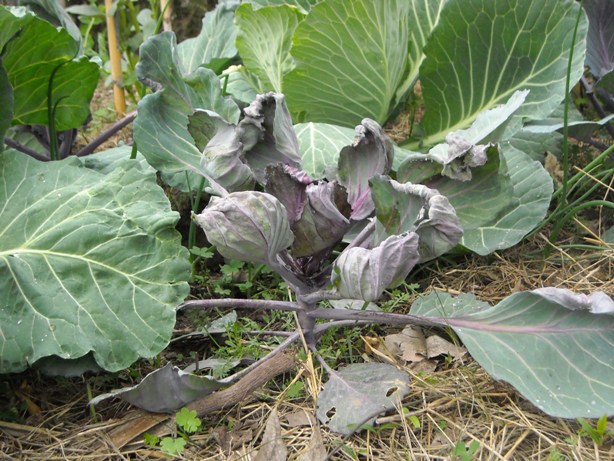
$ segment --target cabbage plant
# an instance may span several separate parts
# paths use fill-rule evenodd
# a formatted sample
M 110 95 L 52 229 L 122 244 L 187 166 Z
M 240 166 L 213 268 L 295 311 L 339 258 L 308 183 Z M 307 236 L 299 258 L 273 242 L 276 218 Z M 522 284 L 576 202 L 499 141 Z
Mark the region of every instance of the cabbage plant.
M 215 194 L 203 211 L 193 217 L 223 257 L 268 265 L 284 279 L 297 296 L 294 302 L 236 299 L 188 300 L 182 307 L 229 307 L 296 311 L 300 329 L 310 348 L 316 352 L 318 336 L 326 329 L 359 321 L 401 325 L 412 324 L 453 328 L 486 371 L 513 384 L 538 407 L 551 415 L 569 417 L 613 412 L 614 387 L 607 378 L 614 370 L 610 349 L 614 333 L 614 303 L 605 293 L 595 293 L 590 297 L 552 288 L 514 294 L 495 307 L 464 294 L 457 298 L 435 293 L 419 298 L 408 315 L 347 308 L 342 306 L 367 305 L 381 297 L 385 289 L 403 280 L 416 264 L 436 258 L 460 244 L 464 227 L 450 201 L 436 189 L 416 182 L 417 178 L 432 184 L 445 177 L 466 183 L 485 182 L 480 169 L 498 169 L 499 149 L 496 143 L 475 144 L 468 138 L 481 136 L 479 124 L 466 131 L 448 134 L 447 143 L 403 172 L 414 180 L 401 182 L 389 176 L 396 149 L 377 123 L 366 118 L 356 127 L 354 140 L 339 151 L 337 167 L 324 178 L 315 179 L 302 169 L 298 141 L 282 94 L 269 93 L 256 97 L 236 124 L 227 122 L 214 112 L 197 109 L 189 119 L 189 130 L 202 151 L 202 167 Z M 321 362 L 330 375 L 318 402 L 318 418 L 334 430 L 348 434 L 395 404 L 408 391 L 409 379 L 393 367 L 380 364 L 349 366 L 338 372 Z M 188 387 L 175 383 L 173 396 L 164 391 L 151 391 L 155 373 L 148 377 L 148 391 L 132 388 L 118 392 L 128 400 L 155 411 L 171 411 L 196 398 L 194 376 Z M 185 380 L 185 374 L 165 368 L 158 380 Z M 265 361 L 300 337 L 296 332 L 261 361 Z M 212 379 L 203 378 L 203 392 L 211 393 Z M 235 186 L 253 183 L 255 190 L 232 190 Z M 322 307 L 322 301 L 330 301 L 334 307 Z M 590 348 L 594 355 L 580 360 Z M 509 106 L 499 109 L 509 113 Z

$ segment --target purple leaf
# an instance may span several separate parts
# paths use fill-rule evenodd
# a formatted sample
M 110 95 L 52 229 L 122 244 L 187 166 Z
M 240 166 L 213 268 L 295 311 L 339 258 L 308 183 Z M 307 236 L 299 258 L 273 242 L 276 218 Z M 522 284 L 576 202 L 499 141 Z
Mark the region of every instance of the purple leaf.
M 595 77 L 600 78 L 605 74 L 614 69 L 614 3 L 610 0 L 585 0 L 583 5 L 589 20 L 589 28 L 587 36 L 587 44 L 586 63 L 589 67 L 591 72 Z
M 346 188 L 349 202 L 352 208 L 351 219 L 358 221 L 367 217 L 373 212 L 374 207 L 369 186 L 369 179 L 376 175 L 389 173 L 392 164 L 394 151 L 392 142 L 375 121 L 365 118 L 360 125 L 356 127 L 356 136 L 352 145 L 344 147 L 339 155 L 338 172 L 339 183 Z
M 251 189 L 255 183 L 255 179 L 248 165 L 244 163 L 242 159 L 244 143 L 236 125 L 229 123 L 216 113 L 206 110 L 196 110 L 189 118 L 188 129 L 202 153 L 201 164 L 209 173 L 211 177 L 229 191 L 233 191 Z
M 371 188 L 376 210 L 377 226 L 375 241 L 380 242 L 388 236 L 408 232 L 415 232 L 420 238 L 419 244 L 420 262 L 428 261 L 448 251 L 458 244 L 463 234 L 462 227 L 454 209 L 446 197 L 440 194 L 437 190 L 421 185 L 408 183 L 402 184 L 385 176 L 378 176 L 371 179 Z
M 218 250 L 221 254 L 227 258 L 259 263 L 275 264 L 277 253 L 287 248 L 292 244 L 293 236 L 289 226 L 287 213 L 282 203 L 270 194 L 255 191 L 233 192 L 222 198 L 212 197 L 209 204 L 202 213 L 193 217 L 204 230 L 208 239 Z
M 247 134 L 250 133 L 249 142 L 245 147 L 245 159 L 251 168 L 258 182 L 263 185 L 266 181 L 265 171 L 268 166 L 280 163 L 294 167 L 300 167 L 301 158 L 298 140 L 283 95 L 276 93 L 269 93 L 259 96 L 244 110 L 245 117 L 238 126 L 246 133 L 242 136 L 247 139 Z
M 373 249 L 355 247 L 344 250 L 334 263 L 331 279 L 334 289 L 342 298 L 374 301 L 378 299 L 386 288 L 397 284 L 404 280 L 419 259 L 418 246 L 418 235 L 414 233 L 405 233 L 400 235 L 394 235 L 388 238 Z

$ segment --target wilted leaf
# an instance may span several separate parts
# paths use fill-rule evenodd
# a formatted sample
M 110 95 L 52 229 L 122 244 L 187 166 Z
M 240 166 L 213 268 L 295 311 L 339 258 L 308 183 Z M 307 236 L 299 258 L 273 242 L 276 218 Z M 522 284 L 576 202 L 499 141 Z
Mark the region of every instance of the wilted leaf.
M 270 263 L 275 261 L 277 253 L 289 247 L 293 241 L 293 236 L 289 226 L 287 213 L 280 201 L 270 194 L 255 191 L 233 192 L 224 198 L 212 197 L 210 203 L 201 214 L 195 216 L 195 220 L 204 230 L 210 243 L 216 246 L 217 250 L 226 258 L 261 263 Z
M 515 293 L 493 307 L 476 299 L 471 295 L 464 295 L 454 298 L 447 294 L 435 292 L 416 301 L 411 308 L 411 314 L 444 320 L 458 335 L 471 354 L 487 372 L 497 379 L 507 381 L 539 408 L 552 416 L 571 418 L 614 415 L 614 355 L 611 350 L 614 339 L 614 315 L 594 312 L 611 312 L 612 300 L 604 294 L 594 294 L 590 297 L 572 296 L 568 291 L 548 290 Z
M 410 379 L 407 374 L 390 365 L 379 363 L 351 364 L 337 372 L 331 371 L 330 377 L 318 397 L 316 414 L 319 420 L 333 431 L 348 435 L 358 430 L 365 424 L 372 424 L 376 416 L 395 408 L 409 391 Z
M 258 451 L 253 461 L 286 461 L 287 457 L 287 449 L 281 434 L 281 428 L 277 412 L 274 408 L 271 412 L 266 424 L 264 433 L 262 437 Z
M 427 358 L 433 358 L 442 355 L 448 355 L 457 360 L 467 353 L 467 350 L 463 347 L 452 343 L 437 335 L 432 335 L 426 338 L 426 354 Z
M 352 207 L 351 219 L 358 221 L 368 217 L 373 211 L 374 207 L 369 186 L 369 180 L 374 176 L 388 173 L 392 165 L 394 151 L 392 142 L 377 123 L 369 119 L 364 119 L 361 124 L 356 127 L 356 135 L 352 144 L 343 148 L 339 154 L 338 171 L 338 182 L 346 188 L 348 196 L 348 201 Z
M 316 419 L 312 412 L 308 411 L 304 409 L 298 409 L 290 413 L 285 414 L 284 417 L 286 419 L 288 426 L 292 428 L 302 426 L 308 426 L 315 427 L 316 423 Z
M 419 362 L 425 360 L 427 355 L 426 346 L 426 339 L 422 330 L 420 327 L 408 326 L 399 333 L 387 335 L 384 339 L 384 343 L 387 349 L 395 356 L 407 362 Z
M 324 444 L 319 427 L 314 425 L 311 432 L 311 436 L 308 444 L 305 450 L 300 453 L 296 460 L 297 461 L 326 461 L 328 453 Z
M 229 123 L 217 114 L 210 111 L 197 109 L 189 118 L 188 130 L 202 154 L 201 165 L 211 177 L 229 191 L 234 191 L 250 189 L 255 185 L 255 178 L 250 169 L 243 161 L 244 140 L 242 136 L 242 131 L 238 129 L 236 125 Z
M 0 203 L 4 204 L 0 214 L 0 292 L 4 294 L 0 306 L 0 372 L 19 372 L 42 357 L 54 355 L 69 359 L 79 358 L 91 351 L 100 366 L 111 371 L 123 370 L 140 357 L 153 357 L 168 344 L 175 321 L 176 308 L 189 293 L 188 280 L 191 272 L 186 250 L 180 244 L 180 237 L 175 228 L 179 215 L 172 211 L 163 190 L 157 184 L 154 170 L 135 161 L 126 160 L 106 175 L 84 167 L 76 156 L 57 162 L 39 162 L 23 154 L 5 152 L 0 158 Z
M 344 250 L 334 263 L 331 278 L 335 291 L 343 298 L 371 301 L 377 300 L 386 288 L 397 284 L 404 280 L 420 258 L 418 250 L 419 236 L 414 233 L 406 233 L 391 236 L 372 249 L 356 247 Z
M 240 124 L 246 144 L 251 143 L 244 147 L 246 152 L 245 159 L 261 186 L 266 183 L 265 171 L 268 166 L 280 163 L 292 167 L 299 168 L 301 159 L 298 141 L 285 100 L 284 95 L 276 93 L 267 93 L 258 96 L 244 111 L 245 117 Z M 245 134 L 255 130 L 258 136 L 253 139 Z
M 371 179 L 370 184 L 375 205 L 378 228 L 377 232 L 376 241 L 380 242 L 387 236 L 408 232 L 415 232 L 419 237 L 419 250 L 421 262 L 427 261 L 443 254 L 458 244 L 463 234 L 459 219 L 447 198 L 435 190 L 422 185 L 409 183 L 401 184 L 385 176 L 378 176 Z
M 196 108 L 213 111 L 230 123 L 238 123 L 239 109 L 230 98 L 222 96 L 220 81 L 212 70 L 201 67 L 187 75 L 182 71 L 177 52 L 177 45 L 173 34 L 166 32 L 150 38 L 140 47 L 140 59 L 136 67 L 137 75 L 159 90 L 155 93 L 145 96 L 138 104 L 138 116 L 134 124 L 134 137 L 141 153 L 146 157 L 147 161 L 165 176 L 173 178 L 175 185 L 183 190 L 187 190 L 185 171 L 191 172 L 190 186 L 194 188 L 198 187 L 200 177 L 207 176 L 207 172 L 201 165 L 202 154 L 188 130 L 188 117 Z
M 95 405 L 105 399 L 118 397 L 142 409 L 153 412 L 172 412 L 177 410 L 200 397 L 207 395 L 227 385 L 208 377 L 204 377 L 184 372 L 179 368 L 169 363 L 163 367 L 152 372 L 145 376 L 139 384 L 99 395 L 90 401 L 89 405 Z

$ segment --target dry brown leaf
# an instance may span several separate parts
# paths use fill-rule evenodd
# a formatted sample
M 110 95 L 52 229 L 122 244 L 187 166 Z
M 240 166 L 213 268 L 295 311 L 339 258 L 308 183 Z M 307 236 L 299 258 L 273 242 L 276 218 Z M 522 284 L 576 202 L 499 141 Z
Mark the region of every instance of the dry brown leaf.
M 306 449 L 300 453 L 296 460 L 297 461 L 325 461 L 328 454 L 323 441 L 319 427 L 313 426 L 313 431 L 311 435 L 309 443 Z
M 441 355 L 449 355 L 457 360 L 467 353 L 466 348 L 454 344 L 437 335 L 427 337 L 426 342 L 426 349 L 427 353 L 426 355 L 429 359 Z
M 432 360 L 424 360 L 420 362 L 415 362 L 408 365 L 407 367 L 415 373 L 431 373 L 435 371 L 438 365 L 436 361 Z
M 280 421 L 276 410 L 273 409 L 267 421 L 258 452 L 253 461 L 286 461 L 287 457 L 287 449 L 285 444 L 282 439 Z
M 421 328 L 414 326 L 408 326 L 400 333 L 385 336 L 384 343 L 387 349 L 394 355 L 407 362 L 418 362 L 426 359 L 426 344 L 424 335 Z
M 225 427 L 217 427 L 212 432 L 212 436 L 220 446 L 224 453 L 228 455 L 237 448 L 249 442 L 253 439 L 253 434 L 251 429 L 241 430 L 229 430 Z
M 290 428 L 304 426 L 315 426 L 316 422 L 315 416 L 310 412 L 303 409 L 299 409 L 295 411 L 290 413 L 289 413 L 284 416 Z

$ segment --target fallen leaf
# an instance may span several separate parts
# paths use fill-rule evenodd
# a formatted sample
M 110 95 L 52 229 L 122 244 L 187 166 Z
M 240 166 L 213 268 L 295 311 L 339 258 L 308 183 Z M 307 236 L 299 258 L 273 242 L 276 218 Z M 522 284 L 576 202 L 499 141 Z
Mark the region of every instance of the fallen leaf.
M 223 451 L 226 455 L 230 455 L 235 449 L 249 442 L 253 439 L 253 434 L 251 429 L 239 430 L 229 430 L 225 427 L 219 427 L 212 430 L 212 435 Z
M 467 353 L 466 348 L 454 344 L 437 335 L 433 335 L 426 339 L 426 349 L 427 353 L 426 355 L 429 359 L 441 355 L 449 355 L 457 360 Z
M 304 426 L 315 426 L 316 422 L 315 416 L 310 412 L 303 409 L 299 409 L 295 411 L 290 413 L 289 413 L 284 416 L 287 421 L 287 423 L 290 428 Z
M 384 342 L 387 349 L 393 354 L 406 362 L 418 362 L 426 359 L 426 343 L 424 335 L 421 328 L 413 326 L 407 326 L 401 333 L 393 334 L 386 336 Z
M 320 430 L 317 426 L 314 426 L 313 429 L 308 446 L 304 451 L 300 453 L 296 460 L 297 461 L 326 461 L 328 453 L 324 445 Z
M 437 362 L 433 360 L 424 360 L 420 362 L 415 362 L 408 365 L 407 367 L 415 373 L 430 373 L 434 371 L 437 367 Z
M 258 452 L 253 461 L 286 461 L 287 457 L 287 449 L 282 439 L 280 421 L 276 410 L 273 409 L 267 421 Z

